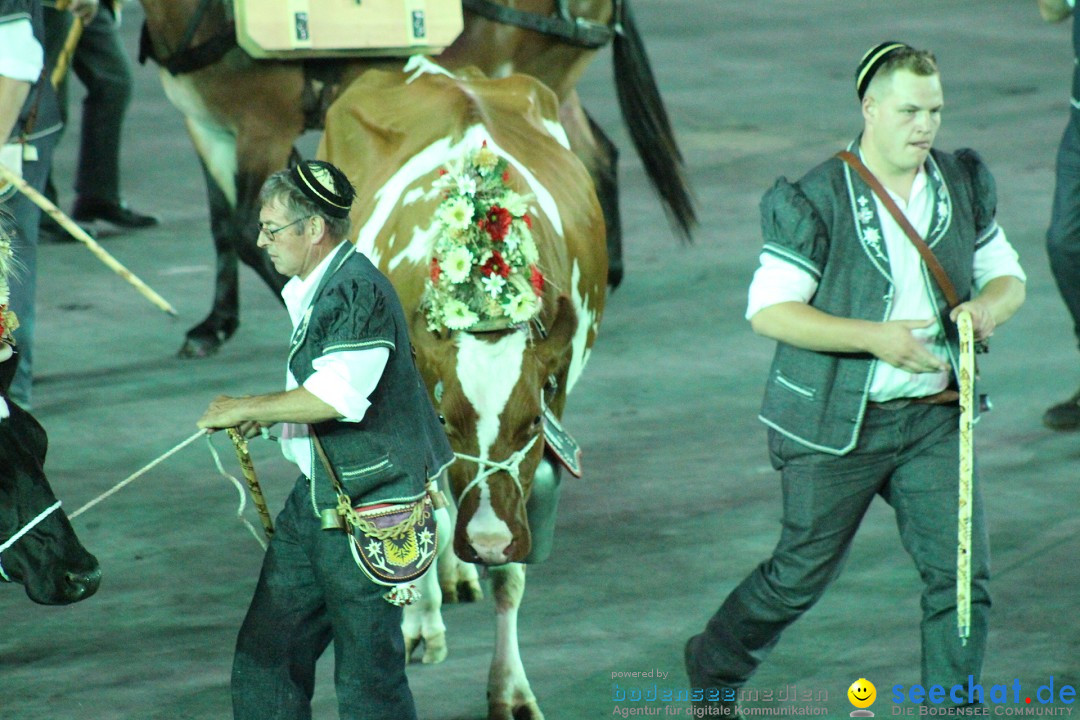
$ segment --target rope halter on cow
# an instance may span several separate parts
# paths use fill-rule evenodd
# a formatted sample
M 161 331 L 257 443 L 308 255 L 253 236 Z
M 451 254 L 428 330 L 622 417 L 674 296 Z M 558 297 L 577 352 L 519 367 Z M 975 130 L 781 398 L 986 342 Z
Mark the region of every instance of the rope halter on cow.
M 61 503 L 59 500 L 43 511 L 19 530 L 10 538 L 0 546 L 0 555 L 8 549 L 40 523 L 61 507 Z M 11 578 L 6 574 L 0 561 L 0 580 L 7 582 L 12 582 Z
M 521 449 L 515 452 L 503 461 L 495 461 L 490 459 L 454 452 L 456 458 L 476 463 L 481 468 L 474 479 L 470 481 L 459 495 L 457 501 L 459 506 L 467 493 L 485 479 L 498 472 L 505 472 L 512 478 L 519 493 L 524 500 L 525 494 L 520 481 L 520 464 L 541 435 L 537 434 Z

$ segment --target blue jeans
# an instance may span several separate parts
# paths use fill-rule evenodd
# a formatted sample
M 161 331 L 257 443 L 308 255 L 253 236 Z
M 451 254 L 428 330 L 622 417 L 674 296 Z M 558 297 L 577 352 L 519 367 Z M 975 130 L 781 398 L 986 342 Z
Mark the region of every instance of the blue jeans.
M 1047 250 L 1051 269 L 1060 293 L 1071 316 L 1074 324 L 1074 333 L 1080 343 L 1080 122 L 1077 111 L 1072 110 L 1058 149 L 1056 164 L 1056 180 L 1050 225 L 1047 232 Z
M 692 638 L 688 648 L 688 672 L 695 687 L 741 687 L 777 643 L 783 630 L 811 607 L 840 572 L 857 529 L 874 497 L 879 494 L 893 507 L 903 546 L 914 560 L 924 584 L 922 596 L 922 685 L 968 683 L 968 676 L 980 677 L 988 626 L 989 546 L 978 483 L 973 488 L 971 627 L 966 646 L 958 639 L 955 586 L 956 569 L 958 458 L 958 407 L 952 406 L 910 405 L 901 409 L 868 409 L 857 448 L 847 456 L 824 455 L 770 430 L 770 454 L 775 468 L 782 470 L 783 512 L 781 537 L 770 559 L 762 563 L 730 594 L 702 633 Z
M 7 212 L 13 216 L 15 228 L 13 247 L 14 257 L 21 267 L 9 278 L 10 290 L 10 309 L 16 313 L 20 324 L 14 335 L 19 353 L 19 362 L 9 393 L 11 398 L 26 410 L 30 408 L 36 320 L 36 297 L 38 228 L 41 210 L 22 193 L 17 194 L 0 204 L 0 212 Z M 42 192 L 51 165 L 53 152 L 60 133 L 54 133 L 31 141 L 37 152 L 37 160 L 23 162 L 23 179 L 38 192 Z
M 239 634 L 232 672 L 233 707 L 235 720 L 310 720 L 310 702 L 314 690 L 316 661 L 333 640 L 335 663 L 335 683 L 341 720 L 416 720 L 416 713 L 406 676 L 404 644 L 400 629 L 402 610 L 381 598 L 387 588 L 372 583 L 354 563 L 345 534 L 338 530 L 322 530 L 312 507 L 307 479 L 301 476 L 278 518 L 252 602 Z

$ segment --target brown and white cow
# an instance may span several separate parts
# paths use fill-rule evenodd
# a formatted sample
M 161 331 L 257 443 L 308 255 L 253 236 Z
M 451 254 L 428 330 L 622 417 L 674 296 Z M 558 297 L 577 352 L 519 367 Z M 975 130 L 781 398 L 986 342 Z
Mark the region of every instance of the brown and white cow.
M 557 97 L 537 80 L 521 74 L 493 81 L 474 71 L 452 75 L 426 60 L 414 57 L 403 72 L 368 71 L 353 83 L 331 108 L 319 154 L 343 169 L 359 190 L 353 217 L 356 246 L 390 277 L 411 320 L 410 332 L 419 366 L 458 458 L 450 469 L 450 488 L 458 509 L 452 544 L 459 559 L 491 567 L 497 614 L 496 648 L 488 682 L 489 719 L 543 718 L 523 670 L 517 640 L 517 611 L 524 589 L 524 558 L 530 553 L 531 539 L 525 508 L 536 472 L 554 472 L 545 458 L 542 415 L 547 407 L 558 417 L 587 360 L 603 310 L 607 268 L 604 223 L 589 174 L 573 154 L 559 125 Z M 434 185 L 441 169 L 476 150 L 483 144 L 510 162 L 512 189 L 532 196 L 529 212 L 544 278 L 543 308 L 537 322 L 485 333 L 430 331 L 420 305 L 438 228 L 433 214 L 442 197 Z M 408 609 L 404 630 L 409 649 L 424 641 L 426 663 L 445 657 L 438 585 L 428 589 L 420 607 Z

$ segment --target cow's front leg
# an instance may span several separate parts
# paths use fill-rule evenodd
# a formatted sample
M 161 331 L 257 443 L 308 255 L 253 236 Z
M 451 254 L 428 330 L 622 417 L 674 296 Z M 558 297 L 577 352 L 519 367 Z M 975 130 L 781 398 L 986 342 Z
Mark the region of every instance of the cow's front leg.
M 402 628 L 408 662 L 416 648 L 423 642 L 422 664 L 435 664 L 444 661 L 448 652 L 445 635 L 445 626 L 441 613 L 443 594 L 440 584 L 440 566 L 447 557 L 453 558 L 452 552 L 445 552 L 450 543 L 453 525 L 446 507 L 435 510 L 439 545 L 433 565 L 416 584 L 420 594 L 420 599 L 404 608 Z
M 496 608 L 496 634 L 494 655 L 489 675 L 488 690 L 489 720 L 544 720 L 530 687 L 520 656 L 517 631 L 518 612 L 525 587 L 525 565 L 518 563 L 510 563 L 506 565 L 490 568 Z

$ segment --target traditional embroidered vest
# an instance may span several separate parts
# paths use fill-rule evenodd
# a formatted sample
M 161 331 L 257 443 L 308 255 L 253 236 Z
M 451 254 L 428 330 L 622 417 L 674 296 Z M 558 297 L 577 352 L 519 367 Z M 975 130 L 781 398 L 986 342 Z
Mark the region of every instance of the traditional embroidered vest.
M 315 294 L 311 307 L 292 335 L 288 365 L 300 385 L 313 373 L 312 360 L 330 352 L 380 346 L 391 349 L 386 367 L 370 398 L 371 405 L 360 423 L 326 421 L 315 426 L 330 462 L 353 500 L 366 504 L 419 498 L 428 479 L 435 478 L 454 458 L 444 431 L 433 408 L 413 358 L 404 313 L 397 295 L 389 280 L 362 254 L 355 251 L 350 242 L 344 242 L 335 255 Z M 393 347 L 389 347 L 389 338 L 356 338 L 352 341 L 328 338 L 328 331 L 358 308 L 345 305 L 344 298 L 370 312 L 389 314 Z M 313 501 L 318 511 L 336 506 L 336 497 L 321 461 L 311 452 Z
M 782 178 L 762 199 L 764 250 L 809 271 L 820 283 L 810 305 L 835 316 L 880 321 L 888 318 L 895 289 L 872 190 L 840 160 L 833 157 L 793 184 Z M 822 452 L 844 455 L 856 447 L 876 360 L 872 355 L 816 352 L 778 343 L 767 383 L 760 417 L 766 424 L 798 442 Z M 935 206 L 926 240 L 953 282 L 962 302 L 971 297 L 974 250 L 997 234 L 994 216 L 996 197 L 992 176 L 972 150 L 960 150 L 954 154 L 932 151 L 925 167 Z M 923 265 L 922 282 L 938 306 L 940 325 L 946 332 L 944 342 L 952 368 L 958 368 L 958 338 L 943 295 Z M 857 150 L 857 139 L 848 149 Z

